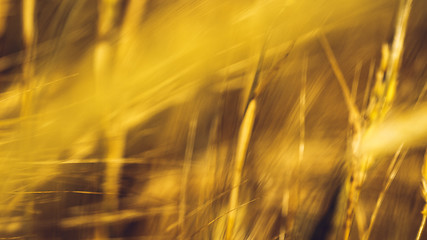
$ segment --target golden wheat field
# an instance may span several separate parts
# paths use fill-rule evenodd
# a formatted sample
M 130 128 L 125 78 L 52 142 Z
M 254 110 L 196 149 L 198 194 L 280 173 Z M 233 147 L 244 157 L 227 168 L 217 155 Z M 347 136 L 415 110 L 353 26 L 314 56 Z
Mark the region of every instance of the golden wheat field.
M 140 239 L 289 240 L 427 240 L 427 151 L 427 0 L 79 0 L 0 0 L 0 239 L 99 239 L 134 240 Z

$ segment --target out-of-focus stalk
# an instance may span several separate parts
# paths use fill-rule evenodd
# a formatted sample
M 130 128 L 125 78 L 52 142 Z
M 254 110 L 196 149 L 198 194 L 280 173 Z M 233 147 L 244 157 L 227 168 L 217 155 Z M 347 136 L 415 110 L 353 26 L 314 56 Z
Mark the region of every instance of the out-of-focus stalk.
M 183 176 L 181 186 L 181 197 L 179 207 L 179 228 L 180 232 L 179 237 L 181 239 L 185 239 L 185 220 L 186 210 L 187 188 L 188 180 L 191 168 L 191 164 L 193 156 L 195 137 L 196 136 L 197 120 L 198 114 L 194 114 L 194 118 L 190 121 L 186 147 L 184 160 L 183 167 Z
M 36 26 L 35 24 L 36 20 L 35 16 L 36 8 L 36 0 L 23 0 L 22 5 L 22 35 L 24 46 L 24 61 L 22 67 L 22 74 L 23 76 L 20 88 L 21 93 L 20 126 L 19 133 L 22 140 L 19 145 L 20 151 L 19 156 L 24 161 L 29 161 L 31 158 L 31 149 L 30 149 L 32 138 L 32 125 L 33 119 L 30 118 L 33 111 L 33 101 L 35 85 L 33 60 L 34 56 L 36 41 Z M 25 194 L 21 193 L 14 196 L 13 200 L 9 202 L 7 208 L 9 211 L 13 211 L 16 205 L 21 201 Z M 29 218 L 33 213 L 34 200 L 31 200 L 26 203 L 25 212 Z
M 111 109 L 111 100 L 108 95 L 111 93 L 111 86 L 113 79 L 111 79 L 112 71 L 111 61 L 114 49 L 110 41 L 109 36 L 114 28 L 117 21 L 119 0 L 100 0 L 98 3 L 99 10 L 98 15 L 98 41 L 95 47 L 94 58 L 95 78 L 98 103 L 103 106 L 102 113 L 102 127 L 106 140 L 105 144 L 106 148 L 106 152 L 104 156 L 106 167 L 103 184 L 104 199 L 103 206 L 104 210 L 111 211 L 117 210 L 118 206 L 118 196 L 120 185 L 121 164 L 124 146 L 124 134 L 121 129 L 120 122 L 115 119 L 109 119 L 108 115 Z M 105 233 L 98 233 L 98 237 L 102 238 Z
M 294 171 L 294 179 L 296 179 L 295 188 L 296 200 L 296 204 L 295 209 L 299 209 L 300 200 L 301 182 L 300 171 L 302 170 L 302 166 L 304 158 L 305 146 L 305 129 L 306 107 L 306 99 L 307 85 L 308 63 L 308 58 L 306 55 L 303 61 L 301 83 L 299 102 L 299 136 L 298 161 L 296 169 Z M 287 227 L 291 232 L 294 227 L 294 224 L 296 216 L 296 213 L 293 213 L 290 222 Z M 285 237 L 285 235 L 282 236 Z
M 138 26 L 140 26 L 140 23 L 145 12 L 145 8 L 147 0 L 130 0 L 127 7 L 120 32 L 120 36 L 118 50 L 117 59 L 118 57 L 120 63 L 126 64 L 127 51 L 130 45 L 131 45 L 132 39 L 135 39 L 135 34 L 138 30 Z
M 120 113 L 114 116 L 110 116 L 113 109 L 114 99 L 110 98 L 114 91 L 115 81 L 114 75 L 124 66 L 117 63 L 125 63 L 126 57 L 126 51 L 130 41 L 140 22 L 146 1 L 132 0 L 128 2 L 124 17 L 123 24 L 120 33 L 119 43 L 115 46 L 112 45 L 111 35 L 117 25 L 120 9 L 121 0 L 99 0 L 99 7 L 98 30 L 98 42 L 95 48 L 95 56 L 94 60 L 95 74 L 98 101 L 100 105 L 104 106 L 102 114 L 103 130 L 106 140 L 106 152 L 104 158 L 106 165 L 103 186 L 103 190 L 105 194 L 104 201 L 104 210 L 110 211 L 114 211 L 118 209 L 119 202 L 118 198 L 120 187 L 120 179 L 122 168 L 127 128 L 123 126 Z M 113 65 L 113 55 L 115 60 Z
M 98 34 L 98 42 L 95 49 L 95 62 L 94 62 L 96 78 L 96 84 L 98 92 L 98 98 L 101 104 L 105 106 L 103 114 L 104 119 L 104 131 L 106 139 L 107 152 L 105 156 L 106 166 L 105 179 L 103 185 L 104 192 L 107 194 L 104 202 L 106 210 L 116 210 L 118 206 L 118 196 L 120 185 L 120 179 L 125 142 L 125 138 L 127 130 L 125 126 L 123 126 L 120 113 L 110 119 L 109 115 L 112 111 L 112 105 L 114 100 L 109 97 L 113 90 L 115 83 L 114 77 L 116 72 L 121 70 L 122 65 L 118 63 L 125 63 L 126 57 L 126 51 L 131 39 L 133 38 L 144 12 L 146 1 L 132 0 L 128 3 L 120 33 L 121 33 L 117 47 L 113 46 L 110 37 L 118 21 L 121 0 L 100 0 L 99 5 Z M 115 60 L 113 65 L 113 55 Z
M 2 37 L 6 29 L 7 19 L 7 17 L 9 13 L 10 4 L 10 0 L 0 0 L 0 37 Z
M 124 141 L 125 137 L 121 129 L 120 122 L 115 119 L 110 119 L 108 115 L 111 109 L 111 98 L 109 98 L 109 92 L 111 95 L 111 85 L 113 80 L 111 77 L 113 72 L 111 64 L 114 49 L 109 38 L 117 20 L 118 14 L 118 8 L 119 0 L 98 0 L 98 30 L 97 34 L 98 40 L 94 52 L 94 68 L 95 78 L 96 96 L 98 103 L 102 108 L 101 111 L 102 131 L 106 140 L 105 145 L 106 151 L 103 156 L 105 163 L 105 172 L 102 187 L 104 194 L 103 204 L 102 206 L 104 211 L 116 211 L 118 208 L 118 197 L 120 186 L 120 179 L 122 163 L 122 157 L 125 145 Z M 108 238 L 109 234 L 109 230 L 104 226 L 100 225 L 95 228 L 94 239 L 101 239 Z
M 423 229 L 424 229 L 427 218 L 427 148 L 426 151 L 424 155 L 424 161 L 422 169 L 422 195 L 426 203 L 425 204 L 423 209 L 421 213 L 422 213 L 423 216 L 422 221 L 420 225 L 416 240 L 420 240 L 422 235 Z
M 281 214 L 282 219 L 286 219 L 284 224 L 281 225 L 280 228 L 279 240 L 283 240 L 287 238 L 287 235 L 293 228 L 295 220 L 295 213 L 290 214 L 289 210 L 291 201 L 290 196 L 294 194 L 296 201 L 294 201 L 294 205 L 292 206 L 294 209 L 298 209 L 300 198 L 301 182 L 300 173 L 304 157 L 305 145 L 305 129 L 306 107 L 307 78 L 308 66 L 308 59 L 305 55 L 303 62 L 299 101 L 299 113 L 298 117 L 299 121 L 299 138 L 298 157 L 298 161 L 296 166 L 291 175 L 291 179 L 295 179 L 295 183 L 293 184 L 292 188 L 286 188 L 283 195 L 282 199 Z
M 308 60 L 307 56 L 304 60 L 303 69 L 303 75 L 301 79 L 301 86 L 299 104 L 300 108 L 299 115 L 299 127 L 300 131 L 299 142 L 298 168 L 299 170 L 301 166 L 304 158 L 305 142 L 305 128 L 306 106 L 307 78 L 308 70 Z
M 32 60 L 34 54 L 36 41 L 35 36 L 36 36 L 35 17 L 35 0 L 24 0 L 22 4 L 22 19 L 23 27 L 22 31 L 23 36 L 23 40 L 25 48 L 25 56 L 23 66 L 23 75 L 22 94 L 21 117 L 25 118 L 30 114 L 32 101 L 33 90 L 35 82 L 32 79 L 34 68 Z

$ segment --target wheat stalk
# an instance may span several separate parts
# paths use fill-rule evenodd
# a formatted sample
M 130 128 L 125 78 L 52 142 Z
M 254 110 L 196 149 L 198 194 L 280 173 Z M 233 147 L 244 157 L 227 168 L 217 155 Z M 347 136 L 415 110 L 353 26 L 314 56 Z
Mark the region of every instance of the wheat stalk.
M 353 127 L 352 152 L 352 159 L 350 165 L 350 173 L 345 185 L 347 192 L 347 204 L 346 215 L 344 225 L 344 232 L 343 239 L 347 240 L 349 238 L 356 205 L 357 205 L 360 193 L 360 189 L 363 184 L 367 171 L 373 163 L 374 160 L 372 156 L 362 154 L 360 149 L 363 136 L 370 131 L 371 127 L 381 122 L 389 110 L 392 102 L 394 98 L 397 84 L 397 77 L 402 55 L 404 38 L 406 31 L 407 22 L 412 1 L 410 0 L 405 2 L 401 2 L 392 46 L 390 50 L 387 45 L 383 45 L 382 52 L 382 59 L 379 70 L 377 71 L 376 82 L 369 101 L 369 105 L 366 112 L 367 120 L 363 121 L 357 108 L 354 103 L 354 99 L 352 99 L 352 95 L 346 84 L 346 81 L 339 67 L 338 63 L 328 42 L 324 34 L 320 33 L 320 40 L 337 79 L 341 87 L 347 107 L 350 113 L 349 120 Z
M 368 240 L 370 236 L 371 232 L 377 216 L 381 205 L 385 198 L 386 193 L 391 185 L 397 174 L 400 168 L 401 164 L 407 153 L 409 149 L 407 149 L 401 154 L 401 151 L 404 145 L 403 142 L 396 152 L 390 164 L 386 175 L 388 176 L 387 180 L 384 184 L 376 203 L 373 213 L 372 213 L 370 222 L 367 230 L 363 238 L 364 240 Z M 426 83 L 421 91 L 415 104 L 413 108 L 416 109 L 416 108 L 424 96 L 427 83 Z M 423 176 L 423 188 L 424 186 L 424 174 Z M 424 173 L 424 169 L 423 167 L 422 173 Z M 423 190 L 424 192 L 424 187 Z
M 146 120 L 161 121 L 155 123 L 162 125 L 165 117 L 163 113 L 171 113 L 167 107 L 173 108 L 177 106 L 185 107 L 193 104 L 189 93 L 198 90 L 202 94 L 209 92 L 209 97 L 221 98 L 216 90 L 209 87 L 213 85 L 207 85 L 205 89 L 198 89 L 200 82 L 217 84 L 216 79 L 220 78 L 224 79 L 222 86 L 231 85 L 230 79 L 237 79 L 248 71 L 251 64 L 256 62 L 257 55 L 248 57 L 247 52 L 240 54 L 240 50 L 236 51 L 226 48 L 218 56 L 214 53 L 215 57 L 207 59 L 204 55 L 200 56 L 198 52 L 191 47 L 187 54 L 187 45 L 194 42 L 181 43 L 181 39 L 170 39 L 175 30 L 196 35 L 203 35 L 210 31 L 204 27 L 205 21 L 197 22 L 201 26 L 200 31 L 194 31 L 190 23 L 177 24 L 179 29 L 169 29 L 158 31 L 157 27 L 164 28 L 169 28 L 163 21 L 174 15 L 178 15 L 177 20 L 181 18 L 180 14 L 184 15 L 184 20 L 189 15 L 197 14 L 204 15 L 208 12 L 217 10 L 210 6 L 217 2 L 201 0 L 200 6 L 193 8 L 191 4 L 169 1 L 159 3 L 145 0 L 99 0 L 98 40 L 95 47 L 93 64 L 98 98 L 90 103 L 104 108 L 99 121 L 94 120 L 91 126 L 101 122 L 103 144 L 100 148 L 104 153 L 101 166 L 107 167 L 101 172 L 96 172 L 97 178 L 103 176 L 102 190 L 89 190 L 69 189 L 74 191 L 38 191 L 26 185 L 21 187 L 14 192 L 4 191 L 7 198 L 18 196 L 38 196 L 49 197 L 55 195 L 64 205 L 59 214 L 67 214 L 67 218 L 62 215 L 54 218 L 64 222 L 57 227 L 62 227 L 68 231 L 73 228 L 83 229 L 81 235 L 87 234 L 87 229 L 95 228 L 97 232 L 94 237 L 100 239 L 106 239 L 114 234 L 109 232 L 110 226 L 117 230 L 117 235 L 122 234 L 121 226 L 133 227 L 134 223 L 139 224 L 149 223 L 141 229 L 135 230 L 141 238 L 155 237 L 146 233 L 157 231 L 161 234 L 162 227 L 166 226 L 165 230 L 177 229 L 177 238 L 189 238 L 225 235 L 227 239 L 248 237 L 265 239 L 259 235 L 268 236 L 277 235 L 279 239 L 287 239 L 292 230 L 292 238 L 299 238 L 299 236 L 306 236 L 307 232 L 298 232 L 300 219 L 293 214 L 298 212 L 298 217 L 306 214 L 315 221 L 322 210 L 318 205 L 319 197 L 314 204 L 309 206 L 310 201 L 300 203 L 300 199 L 319 194 L 315 190 L 306 195 L 306 188 L 301 188 L 303 177 L 312 178 L 302 174 L 307 173 L 311 174 L 313 166 L 309 166 L 304 170 L 303 161 L 317 157 L 316 146 L 311 145 L 312 141 L 327 142 L 327 136 L 319 136 L 316 128 L 314 132 L 312 123 L 317 119 L 306 119 L 306 113 L 309 109 L 312 92 L 307 91 L 307 59 L 301 62 L 301 57 L 295 57 L 293 62 L 289 63 L 289 68 L 284 68 L 280 81 L 291 81 L 297 69 L 302 65 L 302 75 L 299 97 L 297 104 L 288 118 L 291 124 L 280 127 L 278 122 L 272 131 L 268 122 L 260 122 L 259 129 L 267 128 L 266 134 L 262 136 L 256 144 L 256 155 L 260 154 L 262 160 L 255 163 L 261 169 L 255 169 L 254 174 L 250 176 L 251 182 L 263 188 L 254 190 L 242 186 L 243 173 L 246 167 L 248 149 L 253 139 L 254 124 L 264 99 L 257 98 L 266 82 L 258 83 L 260 64 L 256 70 L 254 83 L 252 89 L 248 91 L 249 97 L 245 96 L 244 112 L 238 127 L 238 136 L 227 138 L 214 136 L 214 134 L 205 135 L 206 122 L 211 121 L 212 109 L 207 108 L 203 110 L 199 120 L 202 131 L 200 137 L 194 138 L 197 121 L 193 119 L 189 124 L 187 138 L 184 160 L 178 164 L 171 162 L 166 166 L 170 150 L 161 140 L 152 144 L 158 147 L 156 143 L 163 146 L 157 149 L 150 149 L 148 155 L 153 156 L 152 150 L 156 152 L 155 160 L 149 157 L 145 158 L 145 153 L 143 159 L 133 158 L 123 159 L 127 133 L 131 139 L 140 132 L 126 132 L 131 129 L 130 125 L 145 128 L 151 128 L 151 123 Z M 398 67 L 401 56 L 393 53 L 404 48 L 383 46 L 383 60 L 377 72 L 374 62 L 371 63 L 362 105 L 359 110 L 355 99 L 363 94 L 357 92 L 358 86 L 364 85 L 365 81 L 359 82 L 359 77 L 364 75 L 362 69 L 365 60 L 357 62 L 352 86 L 346 81 L 337 61 L 325 35 L 321 35 L 320 40 L 325 51 L 339 85 L 344 96 L 345 103 L 349 111 L 349 121 L 348 148 L 353 150 L 347 160 L 351 168 L 347 174 L 349 178 L 346 187 L 349 187 L 349 209 L 346 213 L 345 231 L 346 239 L 350 234 L 352 218 L 366 218 L 363 214 L 356 212 L 358 207 L 362 208 L 362 204 L 357 204 L 361 188 L 367 172 L 374 160 L 374 153 L 365 150 L 359 145 L 368 144 L 364 137 L 369 133 L 374 132 L 375 128 L 384 124 L 382 120 L 387 113 L 393 101 L 396 88 Z M 36 77 L 33 51 L 36 45 L 35 36 L 37 32 L 34 22 L 28 22 L 28 18 L 34 18 L 35 6 L 36 0 L 23 0 L 22 10 L 23 22 L 24 48 L 18 62 L 25 58 L 23 63 L 24 81 L 18 95 L 22 95 L 21 114 L 16 125 L 15 119 L 7 119 L 1 122 L 0 136 L 7 133 L 3 128 L 12 128 L 21 122 L 28 122 L 40 117 L 46 117 L 41 121 L 35 122 L 35 126 L 50 124 L 59 115 L 49 115 L 50 120 L 41 113 L 33 113 L 33 94 L 41 84 L 35 89 L 30 86 L 35 84 Z M 99 154 L 94 147 L 88 148 L 80 138 L 87 139 L 84 135 L 77 140 L 68 141 L 65 148 L 49 140 L 43 138 L 44 141 L 49 142 L 49 149 L 32 147 L 28 149 L 41 155 L 35 156 L 42 161 L 31 161 L 28 169 L 34 166 L 44 168 L 56 166 L 70 170 L 66 167 L 82 167 L 84 163 L 92 165 L 101 163 L 93 154 Z M 138 179 L 137 186 L 126 186 L 126 182 L 120 183 L 120 179 L 134 173 L 121 172 L 124 164 L 147 164 L 150 169 L 146 171 L 158 171 L 159 160 L 162 168 L 171 168 L 177 173 L 182 173 L 181 182 L 178 177 L 171 179 L 179 181 L 159 180 L 154 185 L 151 181 L 140 183 L 141 176 L 132 176 Z M 368 238 L 373 227 L 382 201 L 402 162 L 403 157 L 395 158 L 391 161 L 386 182 L 378 199 L 376 208 L 372 214 L 366 238 Z M 263 140 L 267 138 L 267 144 L 277 140 L 274 130 L 279 128 L 284 132 L 289 130 L 293 133 L 299 131 L 299 138 L 292 135 L 292 139 L 283 144 L 291 142 L 298 145 L 298 151 L 280 148 L 283 142 L 271 147 L 271 152 L 262 152 Z M 246 26 L 251 27 L 253 23 L 247 24 L 247 19 L 252 20 L 252 15 L 256 15 L 256 24 L 264 24 L 263 21 L 268 22 L 262 15 L 258 16 L 258 11 L 262 11 L 265 6 L 279 1 L 269 1 L 268 4 L 257 4 L 256 9 L 250 9 L 249 13 L 240 14 L 239 8 L 239 15 L 244 15 L 243 21 L 232 18 L 232 32 L 237 26 L 237 31 L 244 30 Z M 128 198 L 118 198 L 119 189 L 132 192 L 141 186 L 143 191 L 147 186 L 151 188 L 167 186 L 175 189 L 174 193 L 167 192 L 153 200 L 145 200 L 152 197 L 149 192 L 140 192 L 135 198 L 134 194 Z M 273 55 L 281 56 L 284 44 L 276 42 L 284 39 L 274 38 L 270 44 L 274 45 L 266 53 L 268 65 L 273 65 L 269 70 L 267 65 L 262 73 L 275 71 L 274 63 L 276 60 Z M 296 155 L 294 161 L 298 160 L 297 166 L 292 169 L 277 169 L 273 174 L 269 170 L 281 160 L 275 157 L 276 151 L 287 157 L 288 153 Z M 99 195 L 104 198 L 101 204 L 97 201 L 88 205 L 70 206 L 69 195 L 77 195 Z M 240 195 L 247 190 L 251 194 L 261 195 L 261 203 L 255 203 L 257 213 L 245 212 L 240 209 L 255 200 L 242 204 L 243 199 Z M 267 92 L 274 95 L 261 94 L 266 101 L 275 100 L 276 94 L 291 92 L 293 97 L 299 94 L 291 91 L 298 87 L 298 82 L 289 84 L 285 92 L 272 88 Z M 230 41 L 233 49 L 242 49 L 242 52 L 252 47 L 257 38 L 251 36 L 235 44 L 234 39 Z M 199 154 L 193 153 L 195 142 L 200 139 L 204 141 L 206 136 L 210 136 L 208 143 L 203 142 L 197 143 L 198 147 L 213 148 L 206 152 L 207 161 L 198 161 Z M 13 182 L 30 179 L 37 179 L 36 175 L 50 177 L 49 173 L 25 173 L 15 174 L 19 177 L 10 178 Z M 82 97 L 82 92 L 73 93 L 72 97 L 66 95 L 69 91 L 52 87 L 48 89 L 64 95 L 58 99 L 69 98 L 66 103 L 73 101 Z M 230 148 L 235 150 L 230 169 L 223 162 L 226 158 L 221 156 L 229 153 L 229 142 L 230 138 L 236 141 L 235 146 Z M 158 139 L 163 137 L 164 129 L 143 129 L 144 133 L 149 132 L 149 141 L 153 138 Z M 78 71 L 83 76 L 76 79 L 81 82 L 88 78 L 92 78 L 90 68 L 88 77 L 86 74 L 87 66 L 78 69 L 71 66 L 67 71 Z M 14 150 L 8 150 L 8 144 L 2 142 L 6 153 L 1 158 L 6 159 L 3 169 L 7 169 L 7 165 L 15 160 L 14 156 L 10 157 L 5 155 L 10 153 L 14 154 Z M 305 34 L 298 39 L 298 47 L 311 49 L 311 39 Z M 20 221 L 20 229 L 24 229 L 26 218 L 22 218 L 0 226 L 0 232 L 8 230 L 16 221 Z M 169 57 L 167 53 L 163 55 L 154 49 L 150 49 L 151 43 L 156 48 L 176 48 L 184 53 L 172 51 Z M 241 93 L 242 81 L 234 81 L 232 87 L 228 89 L 232 94 Z M 212 132 L 227 129 L 229 117 L 222 123 L 212 127 Z M 323 79 L 322 75 L 317 72 L 316 64 L 322 65 L 313 61 L 313 68 L 310 68 L 310 75 Z M 291 184 L 283 191 L 281 178 L 284 175 L 291 180 Z M 198 183 L 193 174 L 202 173 L 209 171 L 209 176 L 202 179 Z M 151 148 L 151 143 L 145 146 L 146 139 L 144 134 L 143 140 L 137 138 L 135 143 L 144 145 L 141 149 L 145 152 L 145 147 Z M 50 59 L 41 58 L 40 73 L 45 72 L 44 65 L 49 65 Z M 151 201 L 161 203 L 166 202 L 171 203 L 159 208 L 150 208 Z M 119 202 L 124 208 L 131 207 L 143 208 L 142 211 L 130 210 L 121 210 L 117 207 Z M 64 17 L 64 21 L 75 28 L 80 27 L 78 23 Z M 205 71 L 205 62 L 210 63 L 211 59 L 218 64 Z M 117 81 L 118 77 L 129 79 L 132 83 L 126 82 L 124 86 Z M 64 172 L 69 177 L 80 177 L 77 172 Z M 328 114 L 322 113 L 310 115 L 322 118 L 329 118 Z M 222 180 L 226 174 L 231 181 L 225 187 Z M 89 140 L 95 142 L 97 138 L 95 131 L 90 131 L 91 138 Z M 44 199 L 35 201 L 36 209 L 44 204 Z M 13 66 L 10 64 L 4 64 L 3 57 L 0 61 L 0 68 Z M 422 230 L 426 220 L 424 215 L 418 238 L 421 238 Z M 88 29 L 84 28 L 78 29 L 77 38 L 83 35 L 82 33 Z M 304 228 L 310 230 L 311 221 L 302 223 Z M 23 206 L 28 206 L 28 214 L 32 211 L 30 202 L 24 202 Z M 127 101 L 112 99 L 123 94 Z M 148 31 L 138 32 L 142 22 Z M 72 127 L 77 131 L 76 135 L 81 135 L 83 128 Z M 47 69 L 56 74 L 60 74 L 64 70 Z M 189 204 L 197 203 L 199 201 L 198 207 L 191 210 Z M 219 26 L 229 27 L 228 23 L 217 22 Z M 5 141 L 14 141 L 13 137 L 6 135 Z M 224 104 L 234 104 L 233 100 L 224 100 Z M 111 89 L 111 85 L 118 86 L 122 91 Z M 263 110 L 277 109 L 276 106 L 268 106 Z M 56 98 L 51 99 L 41 99 L 47 102 L 55 102 Z M 277 24 L 274 29 L 275 33 L 282 28 Z M 212 152 L 218 150 L 218 161 L 213 161 L 217 156 Z M 156 33 L 167 33 L 170 30 L 172 34 L 164 36 Z M 176 121 L 174 126 L 181 127 L 181 121 Z M 200 40 L 196 36 L 194 44 L 200 44 Z M 149 11 L 146 18 L 141 18 L 145 11 Z M 372 80 L 376 85 L 369 92 Z M 81 184 L 85 179 L 78 179 L 75 183 Z M 178 120 L 182 120 L 181 115 L 173 115 Z M 361 224 L 360 232 L 363 233 L 365 225 Z M 423 169 L 423 183 L 427 181 Z M 213 36 L 209 41 L 220 41 Z M 3 20 L 0 15 L 0 33 Z M 219 48 L 228 47 L 227 42 L 224 47 L 221 42 Z M 53 132 L 59 130 L 56 128 L 48 128 Z M 28 153 L 17 151 L 20 156 Z M 313 85 L 313 89 L 321 89 L 317 85 Z M 119 22 L 123 22 L 120 28 L 116 26 Z M 71 157 L 68 153 L 69 148 L 72 148 Z M 186 12 L 189 4 L 192 11 Z M 139 53 L 148 55 L 139 58 Z M 16 164 L 25 165 L 25 160 Z M 140 83 L 144 86 L 139 88 L 135 87 Z M 225 29 L 224 35 L 228 34 L 229 29 Z M 187 41 L 194 38 L 182 37 Z M 44 102 L 40 102 L 41 107 L 45 108 Z M 176 4 L 180 7 L 170 6 L 168 4 Z M 76 84 L 72 81 L 66 82 L 71 85 Z M 333 97 L 325 96 L 329 100 L 335 99 Z M 51 145 L 55 145 L 55 150 L 50 149 Z M 386 15 L 389 10 L 381 10 Z M 310 56 L 314 61 L 318 56 Z M 201 165 L 211 160 L 211 164 Z M 427 211 L 426 206 L 423 211 L 423 216 Z M 216 115 L 229 114 L 228 112 L 224 112 Z M 404 36 L 404 32 L 400 31 L 400 36 Z M 42 43 L 36 47 L 42 49 Z M 333 139 L 340 143 L 342 139 Z M 336 151 L 329 151 L 330 156 Z M 395 151 L 395 144 L 393 146 L 391 151 Z M 73 152 L 79 150 L 78 156 Z M 0 223 L 9 221 L 1 219 Z M 147 1 L 150 5 L 145 9 Z M 304 3 L 297 7 L 305 7 Z M 234 15 L 234 11 L 230 11 L 230 15 Z M 184 68 L 180 68 L 182 60 Z M 208 18 L 207 24 L 212 24 Z M 131 69 L 131 74 L 125 71 Z M 371 77 L 377 73 L 377 78 Z M 192 188 L 195 183 L 198 188 Z M 225 210 L 223 204 L 228 204 Z M 51 78 L 50 72 L 46 77 Z M 278 114 L 271 117 L 283 116 Z M 49 48 L 56 51 L 56 47 Z M 128 50 L 135 50 L 136 54 Z M 50 121 L 44 123 L 45 118 Z M 49 178 L 55 182 L 56 178 Z M 350 178 L 354 178 L 350 185 Z M 127 6 L 126 10 L 120 7 Z M 65 44 L 71 43 L 68 39 Z M 274 87 L 281 86 L 282 82 Z M 164 152 L 166 160 L 162 157 Z M 228 36 L 223 37 L 228 41 Z M 147 45 L 137 46 L 142 43 Z M 16 61 L 6 60 L 11 63 Z M 339 117 L 339 112 L 334 116 Z M 317 168 L 312 171 L 317 173 Z M 322 171 L 322 176 L 327 175 Z M 1 3 L 5 0 L 0 0 L 0 9 Z M 200 4 L 197 0 L 194 4 Z M 242 11 L 246 11 L 246 5 Z M 294 38 L 291 34 L 288 38 Z M 151 61 L 156 62 L 152 66 Z M 276 100 L 284 100 L 281 97 Z M 134 146 L 132 141 L 130 148 Z M 82 156 L 88 156 L 87 160 Z M 62 170 L 56 172 L 62 174 Z M 73 201 L 79 199 L 73 197 Z M 279 223 L 283 219 L 284 224 Z M 171 225 L 171 221 L 177 221 Z M 203 229 L 207 231 L 199 233 Z M 272 13 L 277 10 L 271 9 Z M 234 34 L 239 37 L 240 33 Z M 206 189 L 201 188 L 208 185 Z M 202 47 L 206 46 L 201 42 Z M 284 104 L 278 101 L 277 104 Z M 212 144 L 219 144 L 213 147 Z M 158 154 L 162 155 L 157 159 Z M 42 10 L 40 14 L 45 14 Z M 194 29 L 199 30 L 199 26 Z M 118 38 L 114 35 L 118 33 Z M 10 46 L 13 51 L 14 46 Z M 85 64 L 75 64 L 80 66 Z M 308 86 L 309 91 L 312 86 Z M 268 76 L 263 78 L 270 79 Z M 286 133 L 282 135 L 287 137 Z M 211 171 L 213 166 L 215 170 Z M 73 217 L 76 214 L 78 218 Z M 42 35 L 49 38 L 50 36 Z M 297 208 L 293 209 L 297 204 Z M 17 232 L 21 230 L 13 230 Z
M 368 108 L 366 112 L 367 120 L 364 124 L 365 133 L 370 131 L 371 128 L 381 122 L 389 110 L 394 99 L 398 81 L 398 74 L 400 66 L 404 43 L 404 39 L 406 31 L 409 14 L 411 8 L 412 0 L 401 1 L 398 14 L 398 19 L 396 25 L 394 37 L 391 49 L 386 45 L 383 45 L 382 54 L 382 59 L 373 91 L 370 100 Z M 396 153 L 391 163 L 387 172 L 388 177 L 378 199 L 367 230 L 362 239 L 369 239 L 370 234 L 381 204 L 385 196 L 385 194 L 395 177 L 402 161 L 407 151 L 405 151 L 397 163 L 396 162 L 403 145 L 402 144 Z M 370 156 L 366 156 L 367 161 L 361 165 L 361 169 L 363 176 L 366 176 L 367 169 L 372 165 L 373 160 Z M 348 235 L 351 226 L 347 226 Z M 363 178 L 359 185 L 359 188 L 363 183 Z

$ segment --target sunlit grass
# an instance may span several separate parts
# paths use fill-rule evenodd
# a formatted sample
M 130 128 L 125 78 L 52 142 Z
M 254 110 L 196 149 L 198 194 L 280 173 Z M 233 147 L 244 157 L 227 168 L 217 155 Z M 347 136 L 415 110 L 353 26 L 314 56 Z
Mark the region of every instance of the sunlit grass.
M 209 0 L 185 1 L 115 0 L 14 1 L 0 0 L 0 176 L 0 238 L 11 239 L 335 239 L 422 239 L 425 211 L 420 215 L 425 198 L 425 169 L 420 170 L 427 141 L 426 82 L 423 64 L 427 58 L 420 30 L 426 30 L 424 3 L 419 1 L 277 1 L 225 1 Z

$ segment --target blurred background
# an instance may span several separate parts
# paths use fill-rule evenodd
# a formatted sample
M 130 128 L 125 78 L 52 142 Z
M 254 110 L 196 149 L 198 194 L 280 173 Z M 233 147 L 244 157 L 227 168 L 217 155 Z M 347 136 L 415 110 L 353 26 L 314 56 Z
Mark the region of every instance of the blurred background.
M 427 1 L 369 0 L 329 1 L 259 0 L 0 0 L 0 239 L 400 239 L 427 239 L 427 234 L 420 231 L 427 187 L 427 169 L 421 171 L 426 157 L 427 137 L 426 69 L 427 55 Z

